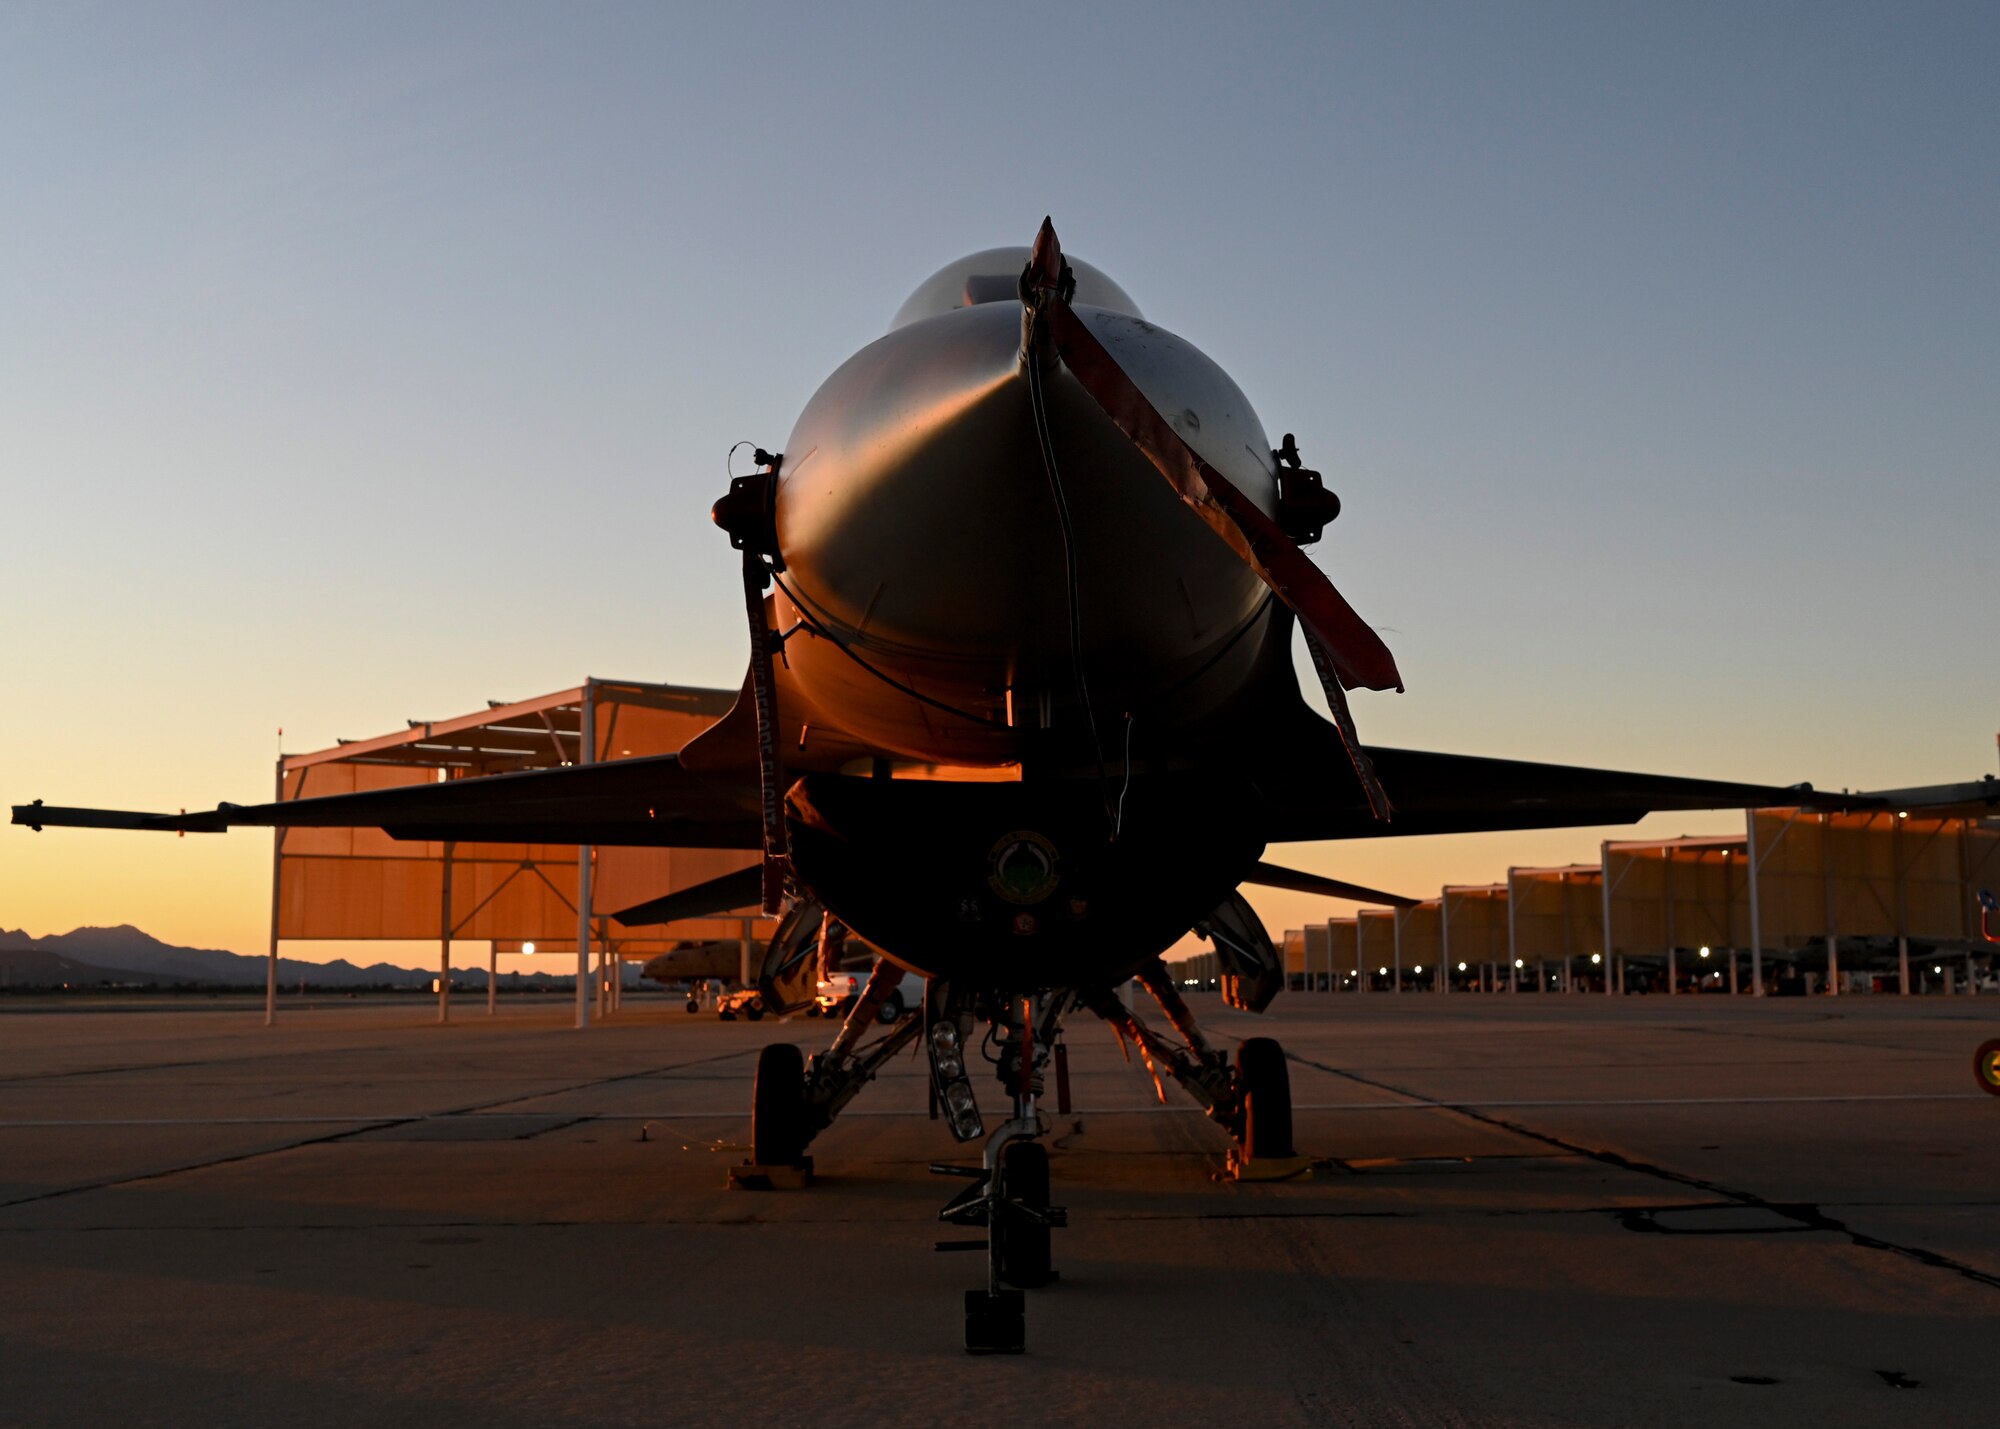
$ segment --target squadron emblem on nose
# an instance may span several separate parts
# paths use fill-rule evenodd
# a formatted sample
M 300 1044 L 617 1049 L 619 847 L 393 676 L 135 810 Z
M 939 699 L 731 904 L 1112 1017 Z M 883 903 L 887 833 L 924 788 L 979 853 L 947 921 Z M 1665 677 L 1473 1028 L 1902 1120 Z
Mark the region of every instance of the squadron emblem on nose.
M 1057 849 L 1048 839 L 1033 831 L 1019 830 L 1003 835 L 989 851 L 988 885 L 999 897 L 1011 903 L 1025 905 L 1043 902 L 1060 883 Z

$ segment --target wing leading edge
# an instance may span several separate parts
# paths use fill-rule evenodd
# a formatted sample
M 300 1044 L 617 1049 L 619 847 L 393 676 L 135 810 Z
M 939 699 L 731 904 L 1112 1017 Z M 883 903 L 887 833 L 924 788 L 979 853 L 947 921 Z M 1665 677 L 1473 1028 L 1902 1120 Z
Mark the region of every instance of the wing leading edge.
M 96 827 L 198 833 L 238 827 L 376 827 L 399 839 L 747 849 L 761 847 L 756 787 L 733 772 L 695 773 L 672 754 L 257 805 L 223 804 L 212 810 L 173 814 L 21 805 L 12 810 L 12 822 L 33 827 Z M 1824 803 L 1808 785 L 1766 786 L 1378 747 L 1368 751 L 1395 798 L 1395 819 L 1384 825 L 1367 808 L 1342 750 L 1330 736 L 1313 755 L 1262 781 L 1269 813 L 1267 843 L 1630 823 L 1652 812 Z
M 695 773 L 675 755 L 663 755 L 247 806 L 223 804 L 212 810 L 172 814 L 50 807 L 37 803 L 13 807 L 11 820 L 18 825 L 116 828 L 184 832 L 220 832 L 232 827 L 375 827 L 398 839 L 748 849 L 761 846 L 756 787 L 728 773 Z
M 1626 824 L 1652 813 L 1824 803 L 1809 784 L 1769 786 L 1371 746 L 1367 751 L 1395 804 L 1394 819 L 1385 825 L 1372 817 L 1349 770 L 1328 730 L 1324 757 L 1314 755 L 1262 782 L 1270 814 L 1267 841 L 1278 842 Z M 1848 795 L 1836 801 L 1844 806 L 1857 801 Z

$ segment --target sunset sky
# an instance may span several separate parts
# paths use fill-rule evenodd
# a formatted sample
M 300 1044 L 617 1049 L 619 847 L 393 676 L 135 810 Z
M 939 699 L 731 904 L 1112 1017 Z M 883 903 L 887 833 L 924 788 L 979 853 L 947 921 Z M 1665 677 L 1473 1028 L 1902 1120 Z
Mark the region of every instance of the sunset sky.
M 164 810 L 267 799 L 276 751 L 304 751 L 606 676 L 735 687 L 746 657 L 735 557 L 706 516 L 739 438 L 778 448 L 817 382 L 883 329 L 911 287 L 962 252 L 1030 240 L 1046 212 L 1065 242 L 1232 373 L 1274 436 L 1289 429 L 1346 504 L 1315 556 L 1396 652 L 1409 692 L 1355 699 L 1370 742 L 1726 778 L 1855 788 L 1965 780 L 1994 770 L 2000 675 L 1994 558 L 2000 473 L 2000 14 L 1991 4 L 844 6 L 26 4 L 0 7 L 0 799 Z M 169 838 L 0 828 L 0 926 L 41 934 L 128 921 L 172 942 L 262 952 L 268 923 L 269 834 Z M 1415 894 L 1501 877 L 1507 864 L 1595 859 L 1602 830 L 1275 848 L 1274 859 Z M 1257 895 L 1273 931 L 1347 909 L 1292 894 Z M 1664 835 L 1740 828 L 1727 814 L 1649 820 Z

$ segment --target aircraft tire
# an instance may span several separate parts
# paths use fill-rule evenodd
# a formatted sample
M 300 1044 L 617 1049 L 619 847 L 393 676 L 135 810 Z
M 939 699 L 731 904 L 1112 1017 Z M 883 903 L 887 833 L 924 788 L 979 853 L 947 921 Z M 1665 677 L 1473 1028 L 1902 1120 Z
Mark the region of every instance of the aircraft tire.
M 796 1164 L 802 1158 L 806 1141 L 805 1066 L 802 1050 L 792 1043 L 766 1044 L 759 1056 L 753 1088 L 752 1161 L 759 1166 Z
M 1991 1094 L 2000 1095 L 2000 1038 L 1984 1042 L 1978 1049 L 1974 1058 L 1975 1075 L 1982 1089 Z
M 995 1257 L 1000 1278 L 1008 1284 L 1022 1289 L 1043 1287 L 1053 1279 L 1050 1227 L 1000 1215 L 988 1230 L 995 1243 Z M 1016 1140 L 1003 1145 L 999 1172 L 1001 1189 L 1005 1197 L 1040 1212 L 1050 1207 L 1050 1177 L 1047 1147 L 1038 1141 Z
M 1259 1037 L 1246 1039 L 1237 1052 L 1237 1070 L 1243 1091 L 1244 1109 L 1241 1140 L 1244 1156 L 1250 1160 L 1287 1158 L 1294 1155 L 1292 1111 L 1288 1069 L 1283 1049 L 1275 1039 Z

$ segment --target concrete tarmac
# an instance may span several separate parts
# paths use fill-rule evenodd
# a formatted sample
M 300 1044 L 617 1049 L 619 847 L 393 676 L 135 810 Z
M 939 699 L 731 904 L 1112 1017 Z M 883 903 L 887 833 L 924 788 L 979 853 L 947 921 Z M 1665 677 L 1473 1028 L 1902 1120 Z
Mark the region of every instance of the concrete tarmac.
M 2000 1397 L 2000 1101 L 1974 1087 L 1972 1049 L 2000 1031 L 2000 1005 L 1983 999 L 1290 995 L 1262 1019 L 1195 1002 L 1217 1039 L 1275 1034 L 1290 1052 L 1300 1149 L 1323 1159 L 1310 1181 L 1255 1186 L 1215 1180 L 1227 1140 L 1169 1083 L 1163 1107 L 1146 1072 L 1087 1014 L 1070 1028 L 1076 1109 L 1053 1135 L 1061 1284 L 1029 1295 L 1029 1354 L 973 1358 L 961 1352 L 961 1292 L 982 1280 L 981 1256 L 933 1253 L 937 1209 L 960 1184 L 927 1173 L 933 1159 L 975 1160 L 927 1117 L 920 1064 L 906 1057 L 814 1146 L 821 1182 L 806 1192 L 729 1191 L 724 1168 L 744 1157 L 754 1053 L 768 1039 L 822 1045 L 825 1022 L 724 1023 L 649 1000 L 582 1034 L 556 1003 L 461 1004 L 444 1028 L 418 1002 L 287 1010 L 272 1030 L 252 1011 L 0 1011 L 0 1425 L 472 1425 L 1136 1423 L 1576 1425 L 1989 1423 Z M 982 1077 L 980 1096 L 997 1123 L 998 1085 Z

